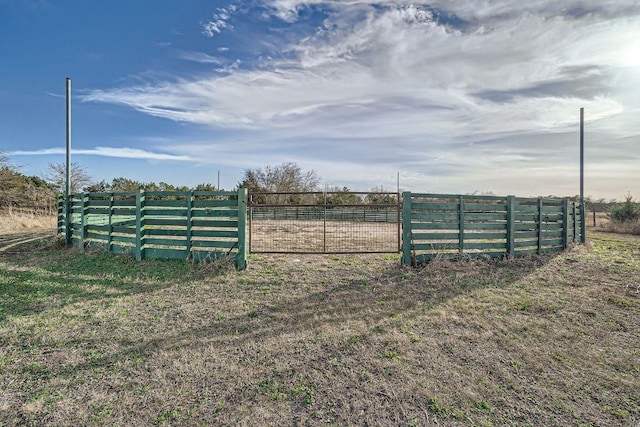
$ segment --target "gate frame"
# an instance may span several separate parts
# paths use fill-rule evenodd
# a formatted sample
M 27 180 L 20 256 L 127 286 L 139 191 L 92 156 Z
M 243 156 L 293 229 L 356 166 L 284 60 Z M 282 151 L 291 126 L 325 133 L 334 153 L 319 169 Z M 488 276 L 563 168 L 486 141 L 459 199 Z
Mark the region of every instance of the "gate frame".
M 294 254 L 300 255 L 327 254 L 365 254 L 388 253 L 402 253 L 402 201 L 400 192 L 384 192 L 371 191 L 367 192 L 353 191 L 313 191 L 311 192 L 249 192 L 247 205 L 248 209 L 247 216 L 248 238 L 248 253 Z M 289 251 L 285 250 L 279 251 L 254 251 L 252 246 L 253 232 L 253 207 L 274 208 L 286 208 L 290 207 L 305 208 L 322 208 L 323 234 L 323 251 Z M 362 208 L 363 206 L 369 208 L 387 208 L 395 207 L 397 217 L 396 224 L 396 250 L 392 251 L 369 251 L 358 250 L 348 251 L 327 251 L 327 244 L 326 240 L 327 232 L 327 209 L 339 207 L 346 208 Z M 327 195 L 346 195 L 367 196 L 371 195 L 390 196 L 395 197 L 395 203 L 391 204 L 331 204 L 327 203 Z M 261 204 L 254 202 L 254 196 L 304 196 L 306 195 L 322 196 L 323 201 L 322 205 L 317 204 L 270 203 Z

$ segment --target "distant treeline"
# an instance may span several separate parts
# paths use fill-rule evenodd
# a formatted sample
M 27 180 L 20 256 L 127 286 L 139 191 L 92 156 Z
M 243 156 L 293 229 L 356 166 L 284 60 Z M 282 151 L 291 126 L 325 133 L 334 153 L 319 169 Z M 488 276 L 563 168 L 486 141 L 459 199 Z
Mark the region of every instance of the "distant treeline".
M 16 208 L 32 210 L 38 213 L 52 214 L 56 212 L 57 208 L 56 203 L 56 191 L 54 187 L 41 178 L 36 176 L 28 176 L 21 173 L 14 168 L 5 165 L 0 167 L 0 210 L 7 210 Z
M 57 210 L 57 195 L 64 192 L 65 186 L 65 169 L 64 164 L 50 164 L 44 177 L 25 175 L 0 152 L 0 211 L 20 210 L 40 214 L 53 215 Z M 145 183 L 122 177 L 115 178 L 110 182 L 103 181 L 93 182 L 84 168 L 74 163 L 72 167 L 72 192 L 128 192 L 143 189 L 147 191 L 187 191 L 191 190 L 204 191 L 216 191 L 217 189 L 213 184 L 203 183 L 191 188 L 186 186 L 177 186 L 163 182 L 157 184 L 153 182 Z
M 322 203 L 342 205 L 366 203 L 371 204 L 396 204 L 398 199 L 392 194 L 387 193 L 380 187 L 374 187 L 365 195 L 355 195 L 349 188 L 333 186 L 329 188 L 320 189 L 320 177 L 315 170 L 305 171 L 293 162 L 286 162 L 280 165 L 246 170 L 242 179 L 235 188 L 246 188 L 252 193 L 261 193 L 282 192 L 289 193 L 325 190 L 328 194 L 323 196 L 313 195 L 305 196 L 292 194 L 279 196 L 256 195 L 254 203 L 268 204 L 275 203 L 313 204 Z M 50 214 L 57 211 L 57 194 L 63 193 L 66 185 L 66 169 L 64 164 L 50 164 L 43 177 L 23 175 L 0 151 L 0 211 L 12 208 L 28 209 L 38 212 Z M 130 192 L 139 190 L 152 191 L 219 191 L 217 187 L 210 183 L 201 183 L 194 187 L 178 186 L 164 182 L 142 182 L 123 177 L 117 177 L 108 182 L 104 180 L 97 182 L 93 181 L 84 167 L 72 162 L 71 173 L 72 192 Z M 596 199 L 589 197 L 585 199 L 588 211 L 608 212 L 614 207 L 621 204 L 614 200 Z M 494 195 L 491 191 L 482 195 Z M 578 195 L 571 198 L 578 201 Z
M 118 177 L 113 179 L 110 183 L 103 181 L 91 184 L 83 188 L 83 192 L 130 192 L 139 190 L 152 191 L 218 191 L 215 185 L 208 183 L 201 183 L 194 187 L 182 186 L 177 186 L 164 182 L 157 183 L 153 182 L 145 183 L 122 177 Z
M 59 186 L 54 183 L 48 182 L 37 176 L 27 176 L 13 168 L 6 166 L 0 168 L 0 209 L 5 210 L 16 208 L 32 210 L 36 213 L 54 214 L 57 209 L 57 196 L 60 192 Z M 84 192 L 129 192 L 141 189 L 148 191 L 218 191 L 213 184 L 207 183 L 199 184 L 195 187 L 177 186 L 163 182 L 156 184 L 155 182 L 145 183 L 126 178 L 120 177 L 114 179 L 109 183 L 102 181 L 90 184 L 80 190 Z

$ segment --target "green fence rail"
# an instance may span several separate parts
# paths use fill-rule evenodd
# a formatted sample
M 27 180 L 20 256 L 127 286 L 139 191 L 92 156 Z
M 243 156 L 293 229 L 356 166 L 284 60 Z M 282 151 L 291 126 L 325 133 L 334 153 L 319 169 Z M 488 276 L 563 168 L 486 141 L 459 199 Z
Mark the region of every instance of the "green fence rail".
M 147 258 L 193 260 L 214 260 L 229 256 L 234 258 L 237 269 L 246 269 L 246 241 L 247 191 L 243 188 L 237 192 L 215 192 L 201 191 L 179 192 L 161 192 L 141 191 L 126 193 L 78 193 L 71 196 L 69 235 L 66 234 L 66 205 L 64 197 L 59 197 L 58 210 L 58 233 L 66 236 L 67 240 L 82 250 L 88 247 L 118 254 L 129 254 L 140 260 Z
M 406 265 L 416 265 L 443 254 L 449 256 L 460 255 L 502 257 L 506 256 L 513 257 L 565 250 L 569 244 L 577 241 L 584 242 L 585 234 L 584 205 L 566 199 L 520 198 L 513 196 L 504 197 L 420 194 L 405 192 L 403 196 L 403 249 L 402 262 Z

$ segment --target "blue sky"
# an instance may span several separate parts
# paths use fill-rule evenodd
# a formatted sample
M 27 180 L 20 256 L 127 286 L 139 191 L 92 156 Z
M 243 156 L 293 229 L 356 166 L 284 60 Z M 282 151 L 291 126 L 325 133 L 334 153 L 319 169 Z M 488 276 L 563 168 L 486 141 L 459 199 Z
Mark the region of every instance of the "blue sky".
M 467 193 L 476 191 L 527 196 L 576 194 L 579 190 L 579 108 L 586 108 L 586 195 L 622 199 L 628 191 L 640 198 L 640 4 L 635 0 L 480 0 L 387 1 L 383 0 L 304 0 L 184 1 L 0 0 L 0 148 L 25 174 L 44 174 L 48 163 L 64 162 L 65 126 L 65 77 L 73 79 L 73 160 L 86 167 L 95 181 L 119 177 L 192 186 L 202 182 L 215 182 L 220 169 L 222 188 L 234 188 L 245 169 L 296 161 L 303 169 L 315 169 L 326 183 L 365 191 L 377 185 L 394 190 L 398 171 L 403 189 L 425 192 Z

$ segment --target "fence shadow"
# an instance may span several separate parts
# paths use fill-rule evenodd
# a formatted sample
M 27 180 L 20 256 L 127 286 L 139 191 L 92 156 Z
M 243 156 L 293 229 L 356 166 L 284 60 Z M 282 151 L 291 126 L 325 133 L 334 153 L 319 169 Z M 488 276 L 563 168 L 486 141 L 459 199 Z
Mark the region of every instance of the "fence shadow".
M 26 316 L 41 313 L 51 309 L 59 309 L 69 305 L 81 302 L 102 302 L 135 295 L 154 292 L 191 280 L 192 265 L 181 261 L 146 260 L 141 263 L 128 256 L 116 256 L 109 254 L 88 253 L 82 254 L 75 248 L 53 248 L 49 245 L 43 249 L 5 254 L 1 259 L 0 274 L 2 281 L 0 288 L 0 320 L 4 320 L 11 316 Z M 31 262 L 25 264 L 25 256 L 30 256 Z
M 262 266 L 252 267 L 253 273 L 246 275 L 242 285 L 234 285 L 253 305 L 237 315 L 221 318 L 212 315 L 193 324 L 185 323 L 174 330 L 136 342 L 123 343 L 119 350 L 105 355 L 97 365 L 106 367 L 134 355 L 149 357 L 167 351 L 177 352 L 186 349 L 196 353 L 206 347 L 214 346 L 221 352 L 235 348 L 251 347 L 269 341 L 287 342 L 293 336 L 305 337 L 320 336 L 328 330 L 336 330 L 349 325 L 358 325 L 354 329 L 357 340 L 367 340 L 388 328 L 394 328 L 394 319 L 417 317 L 463 294 L 486 288 L 508 288 L 555 258 L 556 254 L 504 261 L 496 260 L 465 260 L 459 261 L 437 260 L 419 269 L 401 267 L 397 260 L 385 262 L 382 269 L 358 267 L 350 262 L 356 257 L 360 263 L 364 256 L 315 256 L 337 259 L 334 263 L 320 268 L 317 275 L 306 276 L 303 262 L 290 272 L 291 262 L 282 264 L 279 256 L 260 256 Z M 163 283 L 142 288 L 123 281 L 113 286 L 119 290 L 108 297 L 115 297 L 159 290 L 176 284 Z M 81 342 L 83 346 L 99 345 L 102 338 L 98 337 L 91 343 L 92 338 L 79 337 L 75 345 Z M 96 369 L 96 361 L 74 366 L 74 370 Z M 104 291 L 83 294 L 82 298 L 104 298 Z M 347 339 L 336 343 L 337 349 L 346 349 L 350 344 Z M 72 279 L 71 287 L 88 282 L 86 278 Z M 334 277 L 325 285 L 315 283 L 319 277 Z M 219 298 L 210 294 L 210 306 L 219 305 Z M 273 283 L 285 275 L 289 277 L 284 284 Z M 99 286 L 100 279 L 94 277 L 88 281 Z M 343 265 L 340 260 L 351 260 Z

